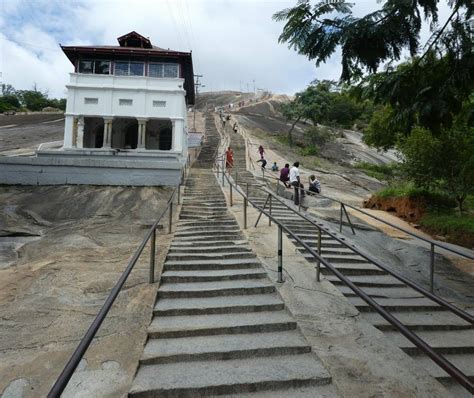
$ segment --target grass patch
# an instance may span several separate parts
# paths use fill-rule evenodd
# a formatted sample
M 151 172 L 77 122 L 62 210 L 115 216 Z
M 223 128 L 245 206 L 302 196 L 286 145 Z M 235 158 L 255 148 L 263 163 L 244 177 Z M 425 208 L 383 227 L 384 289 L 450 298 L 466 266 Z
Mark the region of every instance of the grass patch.
M 380 165 L 370 163 L 366 162 L 357 162 L 354 167 L 365 172 L 369 176 L 375 178 L 379 180 L 390 180 L 399 175 L 399 165 L 396 163 L 392 163 Z

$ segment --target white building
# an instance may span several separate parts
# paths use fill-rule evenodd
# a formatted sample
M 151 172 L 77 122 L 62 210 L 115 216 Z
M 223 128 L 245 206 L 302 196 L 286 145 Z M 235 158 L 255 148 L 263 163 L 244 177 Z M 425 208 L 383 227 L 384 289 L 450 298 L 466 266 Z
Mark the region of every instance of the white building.
M 178 185 L 183 165 L 187 158 L 187 108 L 193 105 L 195 100 L 192 54 L 152 46 L 150 40 L 133 31 L 118 38 L 119 46 L 61 46 L 64 52 L 74 66 L 74 72 L 70 73 L 65 118 L 64 141 L 61 149 L 44 144 L 35 158 L 11 159 L 0 159 L 0 183 L 41 184 L 157 185 Z

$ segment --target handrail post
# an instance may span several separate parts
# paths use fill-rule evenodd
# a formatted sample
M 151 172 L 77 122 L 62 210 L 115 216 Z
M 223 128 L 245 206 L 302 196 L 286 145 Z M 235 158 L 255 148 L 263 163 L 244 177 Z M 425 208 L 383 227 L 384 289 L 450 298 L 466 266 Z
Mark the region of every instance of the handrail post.
M 238 185 L 238 172 L 236 169 L 235 174 L 235 184 L 237 188 Z
M 176 204 L 180 205 L 181 203 L 181 184 L 179 184 L 177 189 L 178 191 L 178 203 Z
M 246 194 L 248 200 L 249 197 L 249 186 L 247 181 L 246 186 Z
M 433 243 L 431 243 L 430 260 L 430 292 L 433 293 L 434 291 L 434 271 L 435 251 L 435 247 Z
M 339 231 L 341 234 L 342 230 L 342 224 L 343 210 L 343 206 L 341 202 L 340 207 L 340 218 L 339 222 L 340 221 Z
M 317 247 L 318 253 L 321 257 L 322 252 L 321 247 L 321 230 L 322 229 L 318 228 L 318 232 Z M 316 271 L 316 278 L 317 282 L 320 282 L 320 264 L 321 262 L 319 258 L 318 258 L 317 262 Z
M 272 214 L 272 197 L 273 196 L 269 195 L 269 213 L 271 217 Z M 272 221 L 270 216 L 269 218 L 269 226 L 271 226 Z
M 156 235 L 156 229 L 153 229 L 152 236 L 151 235 L 150 258 L 149 283 L 151 284 L 154 283 L 155 262 L 155 255 Z
M 230 205 L 232 208 L 233 204 L 233 196 L 232 185 L 229 181 L 230 195 Z
M 259 215 L 256 221 L 255 226 L 256 228 L 258 224 L 261 217 L 263 213 L 263 211 L 264 211 L 271 196 L 271 194 L 268 194 L 267 198 L 262 209 L 261 210 Z
M 352 223 L 350 219 L 349 215 L 344 204 L 342 202 L 341 205 L 343 209 L 347 220 L 351 228 L 353 235 L 355 235 L 356 234 Z
M 222 164 L 222 185 L 224 188 L 225 182 L 225 160 L 223 157 Z
M 247 197 L 244 197 L 244 206 L 243 210 L 244 220 L 244 229 L 247 229 L 247 201 L 248 201 Z
M 173 203 L 171 200 L 169 208 L 169 234 L 173 233 L 172 232 L 172 221 L 173 207 Z
M 279 283 L 283 283 L 283 274 L 282 247 L 282 228 L 280 224 L 278 227 L 278 277 L 277 282 Z

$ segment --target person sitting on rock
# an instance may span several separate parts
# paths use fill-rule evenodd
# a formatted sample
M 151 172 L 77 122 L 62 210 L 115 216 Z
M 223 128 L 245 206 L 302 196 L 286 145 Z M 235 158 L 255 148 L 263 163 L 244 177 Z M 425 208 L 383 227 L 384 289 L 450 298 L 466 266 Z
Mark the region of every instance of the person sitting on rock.
M 311 193 L 315 193 L 317 194 L 321 193 L 321 185 L 319 181 L 314 174 L 309 177 L 309 190 Z
M 289 165 L 287 162 L 284 167 L 280 170 L 280 180 L 288 189 L 289 185 L 288 183 L 289 181 Z
M 279 169 L 276 162 L 274 162 L 271 169 L 275 172 L 279 170 Z

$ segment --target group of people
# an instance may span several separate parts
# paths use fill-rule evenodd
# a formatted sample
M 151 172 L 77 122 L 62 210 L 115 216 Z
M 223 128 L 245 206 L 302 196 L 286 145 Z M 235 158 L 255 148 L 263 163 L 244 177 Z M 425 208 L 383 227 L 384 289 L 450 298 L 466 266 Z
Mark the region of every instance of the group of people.
M 304 184 L 301 182 L 299 170 L 299 163 L 298 161 L 293 164 L 290 170 L 290 166 L 287 162 L 280 172 L 279 180 L 288 188 L 292 186 L 295 187 L 295 204 L 298 204 L 299 200 L 297 196 L 304 197 L 305 193 Z M 319 181 L 314 174 L 309 176 L 308 184 L 308 188 L 309 194 L 317 194 L 321 193 L 321 185 Z M 258 152 L 260 155 L 260 159 L 256 162 L 261 163 L 262 170 L 266 168 L 267 162 L 264 156 L 265 151 L 261 144 L 258 148 Z M 270 169 L 274 172 L 276 172 L 280 169 L 275 161 Z M 299 195 L 298 192 L 298 187 L 299 189 Z

